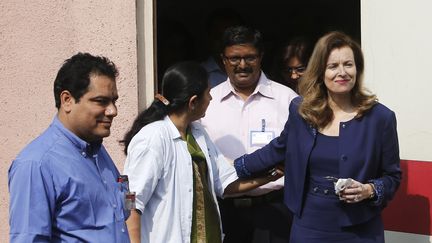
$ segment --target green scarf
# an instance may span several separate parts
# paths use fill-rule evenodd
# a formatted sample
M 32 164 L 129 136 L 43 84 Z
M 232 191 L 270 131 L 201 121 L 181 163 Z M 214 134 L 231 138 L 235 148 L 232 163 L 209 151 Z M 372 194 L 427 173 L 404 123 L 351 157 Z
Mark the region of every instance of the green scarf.
M 186 140 L 189 152 L 191 155 L 193 163 L 193 184 L 194 188 L 193 207 L 192 229 L 191 236 L 191 243 L 218 243 L 222 242 L 221 236 L 219 216 L 217 209 L 216 203 L 209 188 L 208 177 L 208 170 L 205 156 L 191 133 L 190 129 L 187 130 Z

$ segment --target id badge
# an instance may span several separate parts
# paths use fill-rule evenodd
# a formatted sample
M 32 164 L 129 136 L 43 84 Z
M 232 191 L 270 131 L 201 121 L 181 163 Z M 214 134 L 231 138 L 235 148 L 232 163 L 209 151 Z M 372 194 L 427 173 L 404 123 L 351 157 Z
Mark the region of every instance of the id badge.
M 250 142 L 251 146 L 262 146 L 267 144 L 276 137 L 273 131 L 251 131 L 250 134 Z

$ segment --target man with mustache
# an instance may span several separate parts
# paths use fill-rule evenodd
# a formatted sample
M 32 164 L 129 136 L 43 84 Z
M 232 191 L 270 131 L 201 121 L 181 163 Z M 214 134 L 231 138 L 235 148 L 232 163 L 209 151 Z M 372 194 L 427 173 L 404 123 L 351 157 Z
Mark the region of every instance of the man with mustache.
M 265 145 L 281 133 L 288 117 L 288 108 L 291 100 L 298 95 L 289 88 L 268 79 L 261 69 L 261 63 L 263 55 L 263 45 L 261 33 L 257 30 L 243 26 L 237 26 L 226 29 L 223 38 L 223 47 L 221 55 L 228 79 L 211 90 L 212 100 L 202 121 L 211 138 L 226 158 L 231 161 L 247 152 L 255 151 Z M 283 178 L 263 186 L 252 191 L 246 195 L 220 200 L 221 215 L 225 236 L 224 243 L 234 242 L 239 243 L 260 242 L 265 243 L 288 242 L 291 218 L 291 214 L 283 203 Z
M 116 103 L 118 96 L 116 85 L 117 67 L 105 57 L 93 56 L 87 53 L 79 53 L 65 61 L 60 69 L 54 82 L 54 90 L 55 104 L 58 111 L 51 124 L 42 134 L 23 149 L 13 162 L 9 170 L 10 214 L 10 242 L 130 242 L 125 222 L 130 212 L 124 210 L 124 204 L 126 185 L 117 182 L 120 175 L 113 162 L 102 144 L 103 138 L 109 136 L 112 122 L 117 113 Z

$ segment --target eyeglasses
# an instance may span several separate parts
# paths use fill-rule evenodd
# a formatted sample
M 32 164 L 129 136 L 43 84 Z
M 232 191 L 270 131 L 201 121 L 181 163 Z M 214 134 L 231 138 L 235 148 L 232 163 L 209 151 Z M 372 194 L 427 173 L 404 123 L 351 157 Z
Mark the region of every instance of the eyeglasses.
M 305 70 L 306 72 L 306 67 L 304 66 L 300 66 L 298 67 L 288 67 L 285 69 L 284 70 L 285 73 L 293 74 L 295 72 L 296 74 L 300 74 L 300 75 L 304 74 Z
M 229 57 L 224 55 L 224 58 L 232 65 L 239 65 L 241 62 L 241 60 L 244 60 L 245 63 L 251 65 L 251 64 L 255 64 L 257 61 L 259 56 L 257 55 L 251 55 L 240 57 L 242 56 L 235 56 Z

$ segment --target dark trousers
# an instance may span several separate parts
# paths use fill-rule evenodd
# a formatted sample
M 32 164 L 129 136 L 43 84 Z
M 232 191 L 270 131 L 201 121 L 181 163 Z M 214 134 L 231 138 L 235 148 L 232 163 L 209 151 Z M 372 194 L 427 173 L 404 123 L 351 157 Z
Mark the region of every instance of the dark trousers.
M 225 236 L 223 243 L 289 243 L 290 231 L 292 219 L 292 215 L 283 202 L 283 191 L 271 192 L 273 196 L 269 197 L 262 196 L 254 197 L 227 198 L 219 201 L 219 205 L 221 213 L 223 229 Z

